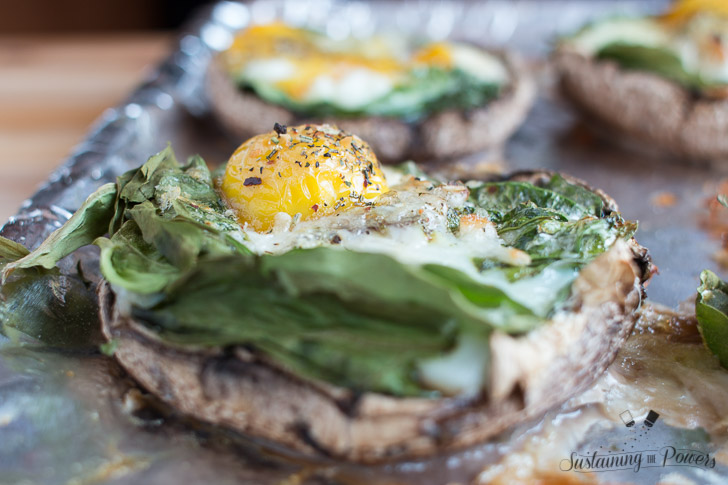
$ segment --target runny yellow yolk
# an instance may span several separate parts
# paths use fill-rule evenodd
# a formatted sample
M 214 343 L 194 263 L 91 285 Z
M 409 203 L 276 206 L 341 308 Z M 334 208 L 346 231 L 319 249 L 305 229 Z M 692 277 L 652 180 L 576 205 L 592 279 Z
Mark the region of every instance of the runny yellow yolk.
M 233 154 L 228 162 L 221 184 L 221 190 L 228 205 L 235 213 L 240 224 L 247 224 L 259 232 L 269 231 L 274 225 L 277 214 L 282 213 L 305 220 L 335 213 L 356 206 L 371 205 L 379 195 L 389 190 L 377 158 L 366 143 L 356 136 L 339 130 L 329 125 L 303 125 L 274 131 L 256 136 L 243 143 Z
M 452 51 L 450 45 L 444 42 L 437 42 L 426 45 L 414 54 L 413 60 L 417 63 L 449 69 L 453 68 L 453 62 Z

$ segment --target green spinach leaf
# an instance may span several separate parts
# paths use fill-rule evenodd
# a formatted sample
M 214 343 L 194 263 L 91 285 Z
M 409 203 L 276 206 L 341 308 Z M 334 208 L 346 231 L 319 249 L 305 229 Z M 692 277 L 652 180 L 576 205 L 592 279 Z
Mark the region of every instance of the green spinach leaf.
M 648 71 L 676 82 L 689 89 L 699 90 L 710 86 L 699 75 L 686 70 L 677 54 L 668 49 L 661 47 L 650 47 L 616 42 L 606 45 L 597 52 L 596 57 L 600 59 L 607 59 L 617 62 L 621 68 L 628 70 L 635 70 Z
M 716 355 L 724 368 L 728 369 L 728 285 L 715 274 L 707 269 L 700 274 L 700 284 L 696 300 L 696 316 L 698 320 L 701 334 L 706 345 L 712 353 Z

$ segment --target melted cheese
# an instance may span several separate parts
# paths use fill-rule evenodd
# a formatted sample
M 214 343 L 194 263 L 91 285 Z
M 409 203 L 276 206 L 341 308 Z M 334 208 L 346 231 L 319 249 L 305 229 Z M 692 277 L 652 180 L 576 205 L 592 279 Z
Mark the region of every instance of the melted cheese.
M 257 254 L 280 254 L 295 248 L 310 248 L 324 245 L 362 252 L 387 254 L 404 263 L 419 264 L 438 264 L 460 269 L 476 279 L 484 279 L 477 260 L 485 258 L 492 258 L 508 264 L 523 265 L 531 263 L 527 253 L 511 248 L 505 247 L 493 224 L 483 217 L 475 224 L 464 216 L 460 232 L 454 233 L 448 228 L 448 209 L 463 207 L 468 195 L 468 189 L 461 185 L 447 185 L 434 187 L 431 183 L 408 177 L 404 182 L 393 186 L 372 205 L 367 207 L 356 207 L 325 217 L 296 223 L 290 218 L 282 218 L 270 233 L 261 233 L 249 228 L 244 229 L 247 246 Z

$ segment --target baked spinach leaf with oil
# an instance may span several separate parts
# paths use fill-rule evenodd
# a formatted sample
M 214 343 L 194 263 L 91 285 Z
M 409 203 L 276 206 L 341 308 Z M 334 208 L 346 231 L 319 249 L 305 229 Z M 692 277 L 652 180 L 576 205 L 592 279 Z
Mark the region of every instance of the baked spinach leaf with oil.
M 625 220 L 616 212 L 596 193 L 576 183 L 570 182 L 558 174 L 554 174 L 546 181 L 538 185 L 517 181 L 483 183 L 471 188 L 471 201 L 475 206 L 486 210 L 491 221 L 495 223 L 499 234 L 507 245 L 523 250 L 531 256 L 531 267 L 536 267 L 556 261 L 571 261 L 585 264 L 609 248 L 617 238 L 629 240 L 637 230 L 637 223 Z M 523 268 L 513 268 L 514 272 L 526 274 Z
M 40 266 L 25 268 L 17 268 L 5 278 L 0 288 L 0 333 L 4 335 L 16 343 L 34 345 L 39 343 L 55 347 L 70 347 L 75 348 L 92 347 L 99 337 L 98 332 L 96 297 L 92 287 L 80 277 L 73 275 L 64 275 L 56 268 L 47 269 Z M 0 237 L 0 273 L 28 255 L 29 251 L 21 245 L 4 237 Z M 47 247 L 41 250 L 45 255 Z
M 617 239 L 629 240 L 637 230 L 637 223 L 626 221 L 598 194 L 557 174 L 553 174 L 550 178 L 541 180 L 534 184 L 518 181 L 481 183 L 471 186 L 470 201 L 477 210 L 485 210 L 506 245 L 522 250 L 530 256 L 530 263 L 522 266 L 511 266 L 488 260 L 482 261 L 482 274 L 485 281 L 499 286 L 516 302 L 527 305 L 538 315 L 548 317 L 566 301 L 573 281 L 584 266 L 611 247 Z M 543 287 L 549 288 L 548 292 L 541 291 Z
M 720 364 L 728 370 L 728 284 L 720 279 L 717 275 L 707 269 L 700 274 L 700 284 L 697 290 L 697 294 L 695 310 L 699 325 L 699 329 L 705 343 L 709 350 L 718 357 Z

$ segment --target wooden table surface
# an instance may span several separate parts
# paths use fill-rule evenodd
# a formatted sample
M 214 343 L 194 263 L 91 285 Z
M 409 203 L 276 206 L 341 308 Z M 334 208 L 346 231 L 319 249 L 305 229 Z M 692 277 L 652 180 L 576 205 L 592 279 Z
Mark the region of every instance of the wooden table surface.
M 54 168 L 61 164 L 88 132 L 92 123 L 108 108 L 122 101 L 136 85 L 142 81 L 146 72 L 169 53 L 174 37 L 170 33 L 148 33 L 53 36 L 0 37 L 0 226 L 17 211 L 23 200 L 33 194 Z

